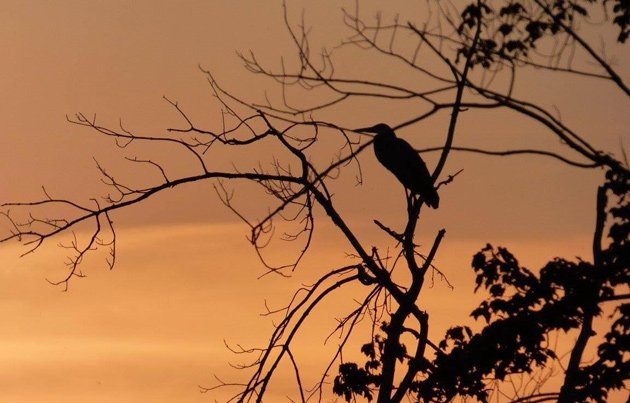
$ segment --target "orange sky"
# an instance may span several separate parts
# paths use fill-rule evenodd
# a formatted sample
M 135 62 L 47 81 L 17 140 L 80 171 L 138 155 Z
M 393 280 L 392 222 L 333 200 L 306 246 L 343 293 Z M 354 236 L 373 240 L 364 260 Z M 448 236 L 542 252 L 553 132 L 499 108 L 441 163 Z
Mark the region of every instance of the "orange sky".
M 265 299 L 278 306 L 286 302 L 298 284 L 312 282 L 319 271 L 344 264 L 349 247 L 322 214 L 319 220 L 315 247 L 299 273 L 289 281 L 273 277 L 256 278 L 264 272 L 246 241 L 247 229 L 219 204 L 208 183 L 172 191 L 115 216 L 119 239 L 118 264 L 113 272 L 106 271 L 95 257 L 84 279 L 73 281 L 67 294 L 48 284 L 44 278 L 57 279 L 63 269 L 63 252 L 51 244 L 36 254 L 20 260 L 18 245 L 0 245 L 0 357 L 0 400 L 12 402 L 212 402 L 211 396 L 200 394 L 196 385 L 212 385 L 212 375 L 237 376 L 226 362 L 240 362 L 224 348 L 223 342 L 262 345 L 271 329 L 270 319 L 261 317 Z M 115 127 L 120 116 L 128 128 L 144 133 L 158 133 L 182 123 L 161 97 L 175 98 L 197 121 L 211 127 L 217 124 L 218 112 L 198 64 L 212 70 L 223 86 L 246 98 L 259 100 L 271 83 L 245 72 L 234 51 L 254 49 L 263 61 L 276 64 L 281 55 L 291 55 L 279 3 L 248 1 L 74 1 L 29 3 L 5 0 L 0 3 L 0 47 L 3 52 L 0 75 L 1 202 L 39 198 L 43 184 L 52 195 L 85 198 L 104 193 L 92 157 L 107 162 L 112 169 L 137 180 L 146 174 L 131 171 L 111 142 L 66 122 L 65 117 L 81 111 Z M 440 210 L 425 212 L 418 234 L 419 243 L 429 245 L 438 229 L 446 227 L 447 235 L 436 261 L 455 286 L 454 292 L 439 282 L 425 294 L 423 305 L 432 317 L 431 338 L 437 340 L 454 317 L 464 319 L 479 297 L 472 294 L 471 256 L 487 242 L 508 246 L 532 270 L 555 256 L 590 258 L 590 239 L 594 218 L 595 191 L 602 178 L 602 171 L 584 171 L 546 159 L 525 157 L 495 158 L 453 154 L 444 173 L 465 169 L 455 182 L 442 190 Z M 577 128 L 596 147 L 618 154 L 620 138 L 627 147 L 628 110 L 624 100 L 609 84 L 576 80 L 565 83 L 538 73 L 529 76 L 517 90 L 549 107 L 559 106 L 564 121 Z M 354 188 L 352 175 L 343 176 L 334 191 L 340 209 L 368 246 L 393 247 L 371 223 L 375 217 L 393 226 L 402 224 L 402 190 L 367 151 L 360 157 L 366 184 Z M 558 141 L 535 125 L 507 113 L 462 113 L 456 145 L 485 145 L 497 149 L 528 146 L 559 151 Z M 333 46 L 343 36 L 337 2 L 295 2 L 288 4 L 292 16 L 298 18 L 303 6 L 316 38 Z M 417 111 L 367 105 L 362 109 L 341 112 L 331 118 L 343 126 L 366 126 L 382 120 L 395 125 Z M 419 148 L 440 145 L 444 138 L 447 114 L 402 130 L 398 133 Z M 322 349 L 320 337 L 305 338 L 304 361 L 316 367 Z M 243 209 L 254 208 L 258 199 L 246 189 L 237 191 L 237 201 Z M 348 72 L 391 74 L 381 65 L 346 66 Z M 332 305 L 315 318 L 316 327 L 331 328 Z M 178 156 L 158 153 L 183 174 L 191 170 Z M 618 52 L 618 66 L 628 66 L 630 55 Z M 142 157 L 142 148 L 132 148 L 128 153 Z M 231 162 L 231 156 L 219 156 L 218 164 Z M 433 167 L 437 155 L 427 155 L 425 160 Z M 630 75 L 627 67 L 619 71 L 627 81 Z M 271 253 L 282 257 L 282 245 Z M 356 295 L 339 296 L 347 303 L 361 291 Z

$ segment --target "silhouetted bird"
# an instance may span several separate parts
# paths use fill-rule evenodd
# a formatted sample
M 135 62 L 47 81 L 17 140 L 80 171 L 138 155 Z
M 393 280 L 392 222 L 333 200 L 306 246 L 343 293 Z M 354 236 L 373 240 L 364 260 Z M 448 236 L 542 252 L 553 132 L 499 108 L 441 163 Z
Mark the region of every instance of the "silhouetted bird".
M 379 162 L 395 175 L 402 184 L 414 194 L 420 195 L 425 203 L 430 207 L 437 209 L 439 205 L 439 196 L 433 184 L 433 181 L 425 163 L 411 145 L 404 140 L 397 137 L 392 128 L 385 124 L 381 123 L 374 126 L 355 130 L 359 132 L 365 132 L 376 133 L 373 144 L 375 154 Z

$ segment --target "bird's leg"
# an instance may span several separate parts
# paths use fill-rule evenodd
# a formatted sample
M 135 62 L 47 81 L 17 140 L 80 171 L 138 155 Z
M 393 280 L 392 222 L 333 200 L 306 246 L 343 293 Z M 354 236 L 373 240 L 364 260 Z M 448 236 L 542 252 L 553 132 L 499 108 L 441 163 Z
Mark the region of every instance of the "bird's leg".
M 411 213 L 413 210 L 415 198 L 413 192 L 405 188 L 405 192 L 407 204 L 407 208 L 408 214 L 412 214 Z
M 417 206 L 418 208 L 417 204 L 421 202 L 421 196 L 418 195 L 414 193 L 410 190 L 406 188 L 405 189 L 405 193 L 406 195 L 408 212 L 409 212 L 413 211 Z
M 410 191 L 407 194 L 407 204 L 408 216 L 410 220 L 415 220 L 418 218 L 421 206 L 423 201 L 421 196 L 414 193 Z

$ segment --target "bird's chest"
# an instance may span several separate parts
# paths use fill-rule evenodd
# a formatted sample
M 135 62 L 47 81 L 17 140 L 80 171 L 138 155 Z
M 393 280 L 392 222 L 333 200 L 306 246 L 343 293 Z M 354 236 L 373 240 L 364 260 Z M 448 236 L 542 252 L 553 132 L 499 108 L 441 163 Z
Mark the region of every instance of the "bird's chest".
M 374 152 L 377 159 L 380 163 L 386 166 L 390 165 L 391 161 L 396 158 L 394 150 L 393 143 L 390 139 L 377 136 L 373 144 Z

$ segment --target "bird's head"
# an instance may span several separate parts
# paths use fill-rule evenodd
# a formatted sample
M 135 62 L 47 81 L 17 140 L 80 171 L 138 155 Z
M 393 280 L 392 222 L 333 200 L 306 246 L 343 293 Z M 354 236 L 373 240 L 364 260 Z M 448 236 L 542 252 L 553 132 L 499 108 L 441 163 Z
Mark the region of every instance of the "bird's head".
M 395 133 L 391 127 L 384 123 L 380 123 L 373 126 L 364 128 L 357 129 L 354 131 L 359 132 L 375 133 L 377 135 L 384 136 L 388 136 L 395 137 Z

